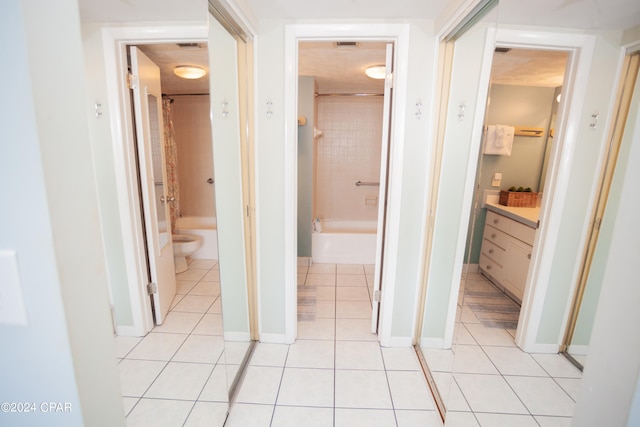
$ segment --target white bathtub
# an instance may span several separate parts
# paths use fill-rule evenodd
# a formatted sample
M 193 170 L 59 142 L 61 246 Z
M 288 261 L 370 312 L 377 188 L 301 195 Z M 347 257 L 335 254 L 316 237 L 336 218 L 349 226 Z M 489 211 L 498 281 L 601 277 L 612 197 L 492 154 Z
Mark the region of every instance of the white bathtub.
M 312 232 L 312 258 L 314 263 L 357 264 L 375 264 L 377 221 L 372 221 L 321 220 L 317 231 Z
M 179 217 L 176 221 L 176 233 L 181 234 L 191 234 L 200 236 L 203 242 L 202 246 L 195 252 L 191 256 L 192 259 L 218 259 L 217 232 L 217 223 L 215 217 Z

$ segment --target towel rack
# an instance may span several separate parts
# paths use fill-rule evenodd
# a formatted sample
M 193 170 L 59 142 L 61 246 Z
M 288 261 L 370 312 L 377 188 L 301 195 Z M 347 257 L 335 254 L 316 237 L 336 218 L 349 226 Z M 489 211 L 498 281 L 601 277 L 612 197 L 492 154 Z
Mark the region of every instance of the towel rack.
M 538 137 L 543 135 L 545 130 L 543 128 L 533 127 L 518 126 L 514 126 L 514 136 Z M 485 126 L 484 128 L 485 132 L 489 126 Z
M 380 185 L 379 182 L 363 182 L 359 180 L 355 182 L 356 187 L 357 186 L 378 186 Z
M 515 129 L 514 135 L 517 136 L 526 136 L 537 137 L 541 136 L 544 132 L 544 128 L 526 127 L 516 126 Z

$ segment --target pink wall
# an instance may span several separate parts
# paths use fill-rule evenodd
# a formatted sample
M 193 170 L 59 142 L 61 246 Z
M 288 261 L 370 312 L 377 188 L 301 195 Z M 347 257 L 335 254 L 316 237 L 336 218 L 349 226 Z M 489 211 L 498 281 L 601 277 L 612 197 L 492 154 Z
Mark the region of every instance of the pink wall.
M 175 137 L 177 148 L 179 186 L 180 190 L 180 215 L 185 216 L 198 216 L 215 217 L 215 201 L 214 197 L 215 185 L 207 183 L 207 178 L 213 178 L 213 158 L 211 134 L 209 115 L 209 96 L 175 96 L 172 106 Z
M 380 182 L 380 167 L 383 107 L 383 97 L 327 96 L 318 96 L 317 101 L 318 129 L 324 133 L 317 139 L 315 154 L 314 217 L 326 219 L 377 220 L 377 205 L 365 205 L 365 196 L 378 196 L 379 186 L 355 186 L 355 181 Z

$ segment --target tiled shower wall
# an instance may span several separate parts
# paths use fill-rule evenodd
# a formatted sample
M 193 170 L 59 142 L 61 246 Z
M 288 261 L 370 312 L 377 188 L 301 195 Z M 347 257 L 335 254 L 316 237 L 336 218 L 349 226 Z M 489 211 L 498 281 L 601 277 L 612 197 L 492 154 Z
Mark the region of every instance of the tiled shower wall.
M 213 160 L 211 130 L 209 111 L 209 96 L 175 96 L 172 105 L 178 163 L 178 177 L 180 193 L 180 216 L 196 216 L 215 217 L 215 200 L 214 196 L 215 184 L 208 184 L 206 179 L 213 178 Z
M 316 142 L 315 211 L 314 216 L 323 219 L 362 220 L 377 220 L 377 203 L 364 203 L 367 197 L 378 197 L 379 186 L 356 186 L 355 182 L 359 180 L 365 182 L 380 182 L 380 172 L 383 104 L 383 96 L 318 96 L 317 101 L 317 109 L 318 117 L 317 128 L 323 132 Z

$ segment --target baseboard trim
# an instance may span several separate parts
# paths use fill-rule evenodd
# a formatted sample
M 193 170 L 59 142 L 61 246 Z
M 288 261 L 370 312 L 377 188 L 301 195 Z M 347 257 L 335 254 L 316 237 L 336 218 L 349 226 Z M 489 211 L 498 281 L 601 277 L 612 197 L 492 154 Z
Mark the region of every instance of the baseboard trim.
M 261 333 L 259 339 L 261 343 L 287 344 L 292 344 L 296 341 L 290 339 L 284 334 L 279 334 Z
M 246 332 L 224 332 L 224 340 L 226 341 L 241 342 L 247 342 L 251 341 L 250 333 Z

